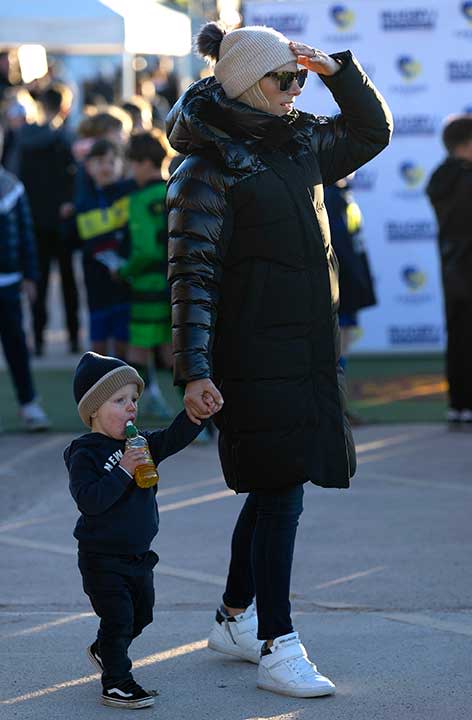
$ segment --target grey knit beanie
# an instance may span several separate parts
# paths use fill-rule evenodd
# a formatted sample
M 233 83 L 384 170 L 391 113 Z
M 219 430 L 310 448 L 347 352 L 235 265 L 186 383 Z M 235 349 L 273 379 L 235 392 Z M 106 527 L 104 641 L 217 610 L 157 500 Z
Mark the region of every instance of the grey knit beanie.
M 272 28 L 261 26 L 250 26 L 233 30 L 226 33 L 218 23 L 211 22 L 202 27 L 196 39 L 196 47 L 201 55 L 216 62 L 214 69 L 215 77 L 222 85 L 226 95 L 232 99 L 237 98 L 262 78 L 266 74 L 288 63 L 296 61 L 296 56 L 289 47 L 289 40 L 283 35 Z
M 138 390 L 138 397 L 143 393 L 145 383 L 135 369 L 117 358 L 105 356 L 92 352 L 87 352 L 81 358 L 76 370 L 73 383 L 74 396 L 78 406 L 78 412 L 85 425 L 91 428 L 91 415 L 117 391 L 130 383 L 136 383 Z

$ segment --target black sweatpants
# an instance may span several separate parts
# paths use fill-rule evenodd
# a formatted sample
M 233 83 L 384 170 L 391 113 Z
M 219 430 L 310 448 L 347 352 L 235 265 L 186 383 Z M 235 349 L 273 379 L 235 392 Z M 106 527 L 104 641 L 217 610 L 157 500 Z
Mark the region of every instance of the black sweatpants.
M 93 609 L 101 620 L 97 636 L 99 655 L 103 664 L 102 684 L 104 688 L 110 688 L 132 677 L 131 671 L 132 663 L 128 656 L 128 649 L 131 643 L 153 619 L 154 593 L 153 568 L 158 561 L 158 556 L 152 550 L 142 555 L 126 556 L 109 555 L 79 551 L 79 568 L 82 575 L 84 591 L 89 596 Z
M 49 229 L 35 228 L 40 276 L 37 288 L 37 296 L 32 308 L 35 346 L 38 351 L 42 348 L 44 331 L 48 321 L 47 304 L 47 294 L 52 263 L 56 258 L 60 273 L 64 312 L 70 343 L 76 343 L 78 339 L 79 327 L 79 299 L 76 279 L 73 267 L 73 254 L 66 241 L 59 232 Z

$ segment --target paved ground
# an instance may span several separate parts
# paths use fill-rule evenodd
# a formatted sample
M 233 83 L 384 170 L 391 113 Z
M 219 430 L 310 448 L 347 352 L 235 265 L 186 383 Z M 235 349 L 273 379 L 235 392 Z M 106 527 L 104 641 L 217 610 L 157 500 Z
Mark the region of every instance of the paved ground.
M 243 499 L 224 489 L 214 446 L 193 446 L 161 466 L 161 531 L 154 546 L 162 558 L 156 569 L 157 607 L 155 622 L 132 647 L 138 681 L 161 692 L 154 709 L 143 710 L 143 715 L 171 720 L 256 720 L 470 720 L 472 611 L 470 568 L 471 537 L 470 510 L 472 495 L 470 464 L 471 435 L 462 432 L 452 433 L 440 425 L 364 427 L 356 432 L 361 467 L 350 492 L 307 487 L 293 573 L 293 604 L 295 623 L 312 657 L 337 684 L 338 694 L 331 698 L 304 700 L 286 698 L 255 689 L 256 667 L 207 651 L 204 643 L 224 584 L 230 529 Z M 1 720 L 75 720 L 110 716 L 114 710 L 100 706 L 98 680 L 83 651 L 94 636 L 96 621 L 81 590 L 72 531 L 76 513 L 68 491 L 61 453 L 70 436 L 56 434 L 32 437 L 9 434 L 0 471 L 0 713 Z M 134 716 L 133 711 L 122 711 L 120 717 Z

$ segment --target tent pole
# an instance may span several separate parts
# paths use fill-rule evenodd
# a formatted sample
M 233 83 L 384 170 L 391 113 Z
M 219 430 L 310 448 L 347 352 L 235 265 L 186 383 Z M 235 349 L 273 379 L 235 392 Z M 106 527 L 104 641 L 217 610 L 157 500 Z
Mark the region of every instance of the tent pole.
M 134 54 L 124 51 L 122 54 L 122 99 L 128 99 L 135 94 L 135 84 L 136 80 L 135 75 L 135 71 L 133 68 L 133 64 Z

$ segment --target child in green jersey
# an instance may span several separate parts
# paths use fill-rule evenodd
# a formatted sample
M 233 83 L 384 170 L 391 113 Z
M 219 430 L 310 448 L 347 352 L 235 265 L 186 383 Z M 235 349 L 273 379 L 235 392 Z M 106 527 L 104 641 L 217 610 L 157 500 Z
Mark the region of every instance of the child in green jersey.
M 169 368 L 172 362 L 171 345 L 170 296 L 167 280 L 167 216 L 165 202 L 166 193 L 165 166 L 169 159 L 169 148 L 165 137 L 158 129 L 133 135 L 130 140 L 127 155 L 133 175 L 139 189 L 130 196 L 129 215 L 130 250 L 126 264 L 119 269 L 119 275 L 129 283 L 131 290 L 131 303 L 128 352 L 127 359 L 138 371 L 150 389 L 148 398 L 144 398 L 144 409 L 165 418 L 171 414 L 156 382 L 149 383 L 149 369 L 154 351 L 158 348 L 161 364 Z

